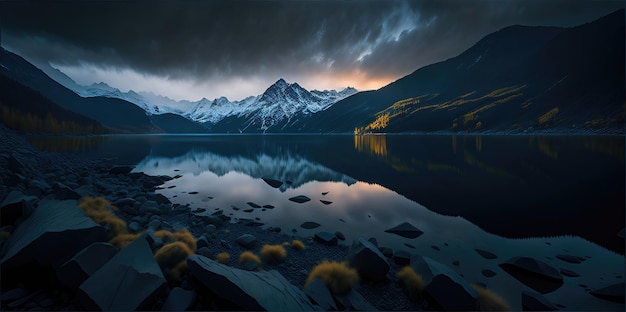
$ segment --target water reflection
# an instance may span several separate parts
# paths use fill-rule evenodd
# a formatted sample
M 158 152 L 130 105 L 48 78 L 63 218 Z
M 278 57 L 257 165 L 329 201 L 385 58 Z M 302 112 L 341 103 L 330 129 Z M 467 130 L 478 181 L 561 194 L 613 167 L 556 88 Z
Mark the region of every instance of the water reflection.
M 357 151 L 366 153 L 370 155 L 385 157 L 387 156 L 387 152 L 386 135 L 354 135 L 354 147 Z

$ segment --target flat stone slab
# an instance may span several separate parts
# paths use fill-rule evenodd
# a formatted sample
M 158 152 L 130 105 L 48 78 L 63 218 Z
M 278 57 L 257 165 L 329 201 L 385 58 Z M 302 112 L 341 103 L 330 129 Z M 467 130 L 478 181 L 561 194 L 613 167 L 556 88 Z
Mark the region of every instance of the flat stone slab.
M 81 284 L 101 267 L 115 255 L 119 251 L 116 247 L 108 243 L 98 242 L 90 245 L 78 253 L 67 262 L 62 265 L 57 271 L 57 276 L 60 282 L 69 287 L 76 288 Z
M 323 244 L 331 246 L 335 246 L 338 245 L 338 240 L 335 234 L 330 232 L 322 231 L 323 232 L 319 232 L 314 235 L 314 240 Z
M 522 307 L 524 311 L 554 311 L 559 309 L 552 304 L 549 300 L 542 295 L 538 293 L 524 290 L 522 292 Z
M 308 297 L 316 303 L 323 309 L 326 311 L 334 311 L 338 310 L 335 302 L 331 293 L 326 286 L 322 280 L 316 278 L 310 283 L 304 291 Z
M 625 282 L 614 284 L 609 286 L 594 290 L 590 291 L 590 294 L 599 298 L 610 301 L 620 303 L 625 303 Z
M 33 261 L 45 266 L 49 266 L 56 269 L 71 258 L 78 252 L 94 242 L 106 241 L 108 237 L 105 229 L 86 216 L 78 206 L 75 200 L 58 201 L 54 200 L 42 200 L 32 214 L 21 223 L 5 243 L 2 249 L 3 255 L 0 264 L 3 273 L 7 271 Z
M 527 257 L 515 257 L 510 259 L 505 263 L 501 264 L 500 266 L 510 267 L 533 274 L 537 276 L 558 281 L 562 281 L 563 279 L 562 275 L 553 267 L 542 261 L 533 258 Z
M 494 254 L 492 253 L 491 252 L 480 249 L 474 249 L 480 256 L 484 258 L 490 260 L 499 258 Z
M 390 233 L 391 233 L 407 238 L 416 238 L 423 234 L 424 232 L 418 229 L 412 225 L 407 222 L 403 223 L 385 231 L 385 232 Z
M 207 287 L 214 294 L 236 305 L 244 310 L 289 311 L 306 311 L 319 310 L 319 307 L 313 305 L 305 294 L 285 279 L 280 273 L 275 270 L 255 272 L 246 271 L 226 266 L 199 255 L 191 255 L 187 260 L 191 274 Z
M 310 201 L 310 198 L 304 195 L 300 195 L 298 196 L 297 196 L 289 198 L 290 201 L 298 203 L 304 203 Z
M 80 285 L 77 297 L 83 308 L 90 310 L 117 311 L 130 311 L 144 309 L 157 296 L 164 290 L 167 284 L 160 267 L 154 258 L 151 248 L 144 234 L 122 249 L 102 267 Z

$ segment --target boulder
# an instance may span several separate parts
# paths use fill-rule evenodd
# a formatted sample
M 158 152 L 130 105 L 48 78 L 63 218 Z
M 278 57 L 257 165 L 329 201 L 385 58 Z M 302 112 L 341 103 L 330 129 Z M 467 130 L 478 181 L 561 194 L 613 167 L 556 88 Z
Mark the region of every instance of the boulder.
M 300 227 L 306 229 L 313 229 L 318 227 L 321 226 L 319 223 L 313 222 L 305 222 L 301 224 Z
M 329 205 L 333 203 L 331 201 L 321 200 L 320 201 L 321 203 L 325 205 Z
M 617 236 L 622 239 L 625 239 L 625 236 L 626 228 L 624 228 L 618 232 Z
M 128 174 L 132 171 L 133 167 L 127 166 L 114 166 L 109 170 L 109 174 Z
M 342 240 L 346 240 L 346 239 L 345 235 L 341 232 L 340 231 L 336 231 L 335 234 L 335 235 L 338 239 L 344 241 Z
M 132 207 L 135 205 L 136 201 L 135 199 L 131 198 L 120 198 L 111 204 L 119 208 Z
M 99 242 L 90 245 L 75 255 L 72 259 L 60 266 L 56 273 L 58 278 L 61 283 L 71 288 L 75 289 L 101 267 L 118 252 L 118 249 L 109 243 Z
M 128 229 L 133 233 L 135 233 L 141 230 L 142 228 L 140 224 L 138 222 L 134 221 L 128 224 Z
M 207 238 L 205 236 L 201 236 L 196 240 L 197 248 L 206 247 L 210 246 L 209 245 L 209 242 Z
M 278 188 L 283 185 L 283 182 L 269 178 L 267 178 L 263 177 L 262 180 L 272 187 L 274 188 Z
M 45 266 L 50 266 L 55 269 L 66 262 L 78 252 L 95 242 L 106 241 L 108 237 L 105 229 L 86 216 L 82 210 L 77 207 L 77 202 L 73 200 L 61 201 L 42 200 L 32 214 L 19 225 L 3 246 L 0 264 L 3 273 L 33 261 Z
M 169 294 L 166 300 L 161 309 L 161 311 L 186 311 L 195 303 L 197 296 L 196 290 L 186 290 L 179 287 L 175 287 Z
M 160 212 L 158 203 L 157 202 L 148 200 L 149 201 L 146 201 L 141 205 L 139 209 L 141 213 L 146 214 L 148 213 L 157 214 Z
M 55 188 L 52 194 L 52 198 L 58 200 L 77 200 L 81 198 L 82 198 L 82 196 L 67 186 L 60 186 L 62 187 Z
M 423 295 L 429 303 L 429 307 L 439 310 L 475 310 L 477 302 L 478 294 L 476 290 L 461 276 L 449 267 L 430 258 L 417 255 L 411 257 L 410 265 L 416 273 L 420 274 L 423 278 L 425 287 L 423 291 Z
M 412 255 L 408 252 L 404 250 L 399 250 L 394 253 L 393 258 L 394 262 L 397 264 L 402 266 L 410 264 L 411 258 Z
M 356 290 L 352 289 L 348 293 L 344 294 L 335 294 L 334 297 L 339 304 L 344 308 L 340 310 L 355 311 L 376 311 L 377 309 L 372 305 L 359 293 Z
M 304 195 L 300 195 L 298 196 L 297 196 L 289 198 L 289 200 L 298 203 L 302 203 L 310 201 L 310 198 Z
M 609 286 L 594 290 L 590 291 L 590 294 L 599 298 L 610 301 L 620 303 L 625 303 L 625 286 L 624 281 L 620 283 L 614 284 Z
M 256 245 L 257 240 L 256 237 L 250 234 L 244 234 L 237 238 L 236 242 L 241 246 L 245 248 L 251 249 L 252 248 Z
M 304 293 L 286 280 L 281 274 L 274 270 L 255 272 L 246 271 L 226 266 L 199 255 L 191 255 L 187 262 L 192 275 L 217 296 L 235 305 L 244 310 L 289 311 L 308 311 L 317 310 L 320 308 L 313 305 Z
M 358 270 L 360 276 L 366 279 L 377 281 L 381 281 L 385 280 L 389 271 L 390 267 L 385 257 L 378 249 L 378 248 L 369 242 L 361 238 L 354 241 L 348 253 L 348 259 L 352 267 Z
M 165 196 L 161 194 L 149 194 L 148 196 L 148 200 L 154 201 L 158 204 L 160 205 L 163 204 L 171 204 L 171 201 Z
M 45 193 L 51 189 L 51 187 L 49 184 L 42 180 L 35 179 L 30 181 L 28 185 L 27 194 L 35 196 L 40 196 Z
M 391 233 L 407 238 L 416 238 L 423 234 L 423 232 L 407 222 L 403 223 L 385 231 L 386 232 Z
M 320 232 L 319 232 L 314 235 L 314 240 L 323 244 L 330 246 L 334 246 L 338 245 L 338 241 L 336 236 L 332 233 L 324 231 Z
M 559 271 L 546 263 L 536 259 L 528 257 L 513 257 L 506 262 L 499 265 L 502 269 L 515 278 L 526 285 L 543 294 L 556 290 L 563 284 L 563 277 Z
M 338 310 L 332 295 L 328 288 L 321 279 L 315 279 L 310 282 L 304 291 L 307 296 L 315 303 L 319 305 L 323 310 L 328 311 L 334 311 Z
M 119 310 L 127 311 L 143 309 L 147 308 L 150 303 L 165 290 L 167 283 L 159 266 L 154 257 L 145 233 L 122 249 L 102 267 L 80 285 L 77 296 L 82 308 L 89 310 Z
M 523 311 L 554 311 L 559 309 L 553 305 L 549 300 L 542 295 L 538 293 L 530 291 L 524 290 L 522 292 L 522 307 Z
M 490 260 L 499 258 L 494 254 L 492 253 L 491 252 L 480 249 L 474 249 L 480 256 L 484 258 Z
M 21 216 L 25 214 L 25 210 L 28 210 L 28 204 L 38 199 L 37 197 L 24 195 L 22 192 L 15 190 L 10 192 L 0 205 L 0 226 L 13 225 Z

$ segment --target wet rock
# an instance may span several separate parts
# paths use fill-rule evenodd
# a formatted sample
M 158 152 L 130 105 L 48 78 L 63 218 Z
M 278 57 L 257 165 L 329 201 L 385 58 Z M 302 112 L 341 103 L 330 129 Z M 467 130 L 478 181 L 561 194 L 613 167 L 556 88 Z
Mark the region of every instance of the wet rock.
M 149 194 L 148 196 L 148 200 L 154 201 L 158 204 L 160 205 L 163 204 L 171 204 L 171 201 L 165 196 L 161 194 Z
M 416 255 L 411 257 L 410 266 L 423 277 L 425 286 L 423 291 L 423 295 L 429 303 L 429 308 L 441 310 L 475 310 L 477 301 L 478 294 L 464 278 L 450 268 L 430 258 Z
M 563 277 L 555 268 L 539 260 L 528 257 L 515 257 L 510 259 L 506 262 L 498 265 L 509 274 L 521 282 L 539 292 L 544 294 L 558 289 L 563 283 Z
M 562 268 L 561 267 L 560 272 L 563 276 L 572 277 L 578 277 L 581 276 L 577 273 L 571 270 L 566 269 Z
M 411 256 L 413 256 L 408 252 L 403 250 L 399 250 L 394 253 L 393 259 L 395 263 L 402 266 L 407 265 L 410 263 Z
M 51 190 L 51 186 L 49 184 L 42 180 L 34 179 L 29 182 L 27 191 L 26 192 L 28 195 L 39 196 Z
M 384 256 L 388 258 L 393 258 L 394 253 L 392 248 L 386 247 L 379 247 L 379 249 Z
M 423 232 L 407 222 L 405 222 L 401 224 L 385 231 L 386 232 L 391 233 L 407 238 L 416 238 L 423 234 Z
M 575 256 L 569 255 L 564 255 L 560 254 L 556 256 L 559 259 L 566 262 L 574 264 L 578 264 L 585 260 L 584 258 L 580 258 Z
M 250 249 L 254 247 L 256 245 L 257 241 L 256 237 L 250 234 L 244 234 L 240 236 L 239 236 L 236 241 L 239 245 L 245 248 Z
M 283 184 L 283 182 L 269 178 L 267 178 L 263 177 L 262 180 L 272 187 L 274 188 L 278 188 L 282 186 Z
M 147 228 L 156 231 L 161 227 L 161 221 L 158 219 L 154 219 L 148 223 Z
M 190 195 L 195 195 L 199 193 L 200 192 L 194 191 L 187 193 Z
M 323 310 L 328 311 L 334 311 L 338 310 L 332 295 L 328 289 L 324 282 L 319 279 L 314 279 L 304 290 L 305 294 L 315 303 L 319 305 Z
M 196 300 L 197 294 L 195 290 L 186 290 L 179 287 L 175 287 L 169 294 L 166 300 L 161 309 L 161 311 L 185 311 L 192 307 Z
M 114 166 L 116 167 L 112 167 L 109 171 L 109 174 L 128 174 L 132 171 L 133 167 L 127 166 Z
M 329 205 L 333 203 L 331 201 L 321 200 L 319 201 L 325 205 Z
M 63 186 L 61 187 L 55 188 L 53 192 L 52 193 L 52 199 L 61 200 L 77 200 L 81 198 L 82 198 L 82 196 L 67 186 Z
M 378 247 L 378 242 L 376 238 L 374 237 L 370 237 L 369 239 L 368 237 L 368 242 L 369 242 L 375 246 Z
M 453 265 L 458 267 L 459 265 L 460 267 L 460 261 L 456 260 L 452 262 Z
M 609 286 L 594 290 L 590 291 L 590 294 L 597 297 L 608 301 L 620 303 L 625 303 L 625 286 L 624 281 L 620 283 L 614 284 Z
M 0 294 L 0 301 L 3 302 L 10 302 L 21 299 L 27 296 L 30 292 L 25 289 L 21 288 L 16 288 L 11 290 L 2 292 L 2 294 Z
M 274 270 L 255 272 L 250 272 L 226 266 L 199 255 L 193 255 L 188 258 L 188 263 L 191 274 L 203 284 L 215 295 L 235 305 L 240 309 L 247 310 L 290 311 L 311 311 L 316 309 L 304 293 L 286 280 L 281 274 Z
M 90 218 L 86 217 L 83 211 L 77 207 L 77 202 L 72 200 L 64 201 L 56 201 L 42 200 L 32 214 L 16 227 L 15 231 L 3 245 L 4 256 L 0 262 L 3 274 L 25 263 L 36 262 L 42 265 L 57 268 L 71 258 L 78 252 L 94 242 L 105 241 L 109 238 L 103 227 L 93 222 Z
M 434 245 L 432 245 L 431 248 L 436 251 L 440 251 L 440 248 L 438 246 Z M 404 244 L 406 245 L 410 245 L 409 247 L 413 248 L 413 249 L 417 248 L 415 246 L 408 244 Z
M 306 196 L 302 195 L 298 195 L 300 196 L 297 196 L 289 198 L 290 201 L 298 203 L 302 203 L 310 201 L 310 198 Z
M 257 208 L 261 208 L 261 206 L 253 202 L 247 202 L 247 204 L 251 207 L 256 209 Z
M 114 256 L 118 251 L 118 249 L 109 243 L 99 242 L 90 245 L 78 253 L 67 262 L 62 265 L 57 271 L 57 277 L 61 283 L 73 289 L 77 288 L 82 283 Z
M 159 266 L 155 259 L 144 234 L 122 249 L 103 266 L 99 269 L 80 286 L 76 296 L 82 308 L 92 310 L 122 310 L 127 311 L 145 309 L 149 303 L 164 292 L 167 283 Z
M 201 236 L 197 239 L 196 244 L 197 242 L 197 248 L 206 247 L 210 246 L 209 245 L 209 242 L 207 238 L 205 236 Z
M 524 311 L 553 311 L 558 310 L 549 300 L 542 295 L 538 293 L 530 291 L 524 290 L 522 292 L 522 307 Z
M 213 259 L 215 258 L 213 254 L 209 248 L 207 247 L 199 247 L 196 253 L 205 257 L 210 258 L 208 259 Z
M 363 239 L 359 239 L 354 241 L 348 253 L 348 258 L 350 265 L 358 271 L 360 276 L 366 279 L 377 281 L 381 281 L 385 280 L 390 267 L 385 257 L 378 249 L 378 248 L 369 242 Z
M 313 222 L 305 222 L 301 224 L 300 227 L 306 229 L 313 229 L 318 227 L 321 226 L 319 223 Z
M 329 192 L 322 192 L 321 194 L 322 196 L 326 196 Z
M 480 249 L 474 249 L 480 256 L 484 258 L 490 260 L 499 258 L 494 254 L 492 253 L 491 252 Z
M 158 214 L 160 211 L 158 203 L 154 201 L 147 200 L 141 205 L 139 209 L 142 214 L 146 214 L 150 213 L 154 214 Z
M 335 231 L 335 235 L 339 240 L 343 240 L 342 241 L 346 239 L 344 234 L 338 231 L 336 233 Z
M 134 221 L 128 224 L 128 229 L 133 233 L 135 233 L 141 230 L 142 229 L 141 225 L 137 222 Z
M 319 232 L 314 235 L 314 240 L 323 244 L 330 246 L 336 246 L 338 245 L 338 241 L 336 236 L 332 233 L 324 231 L 320 232 Z
M 272 209 L 276 208 L 272 205 L 266 204 L 268 205 L 265 205 L 261 206 L 265 209 Z
M 250 213 L 254 211 L 254 209 L 250 208 L 251 209 L 246 209 L 242 210 L 243 212 Z
M 16 221 L 29 210 L 28 206 L 37 199 L 37 197 L 24 195 L 22 192 L 15 190 L 10 192 L 4 200 L 0 205 L 0 225 L 2 226 L 15 224 Z
M 208 225 L 204 228 L 204 232 L 208 234 L 212 234 L 216 232 L 217 228 L 214 224 L 210 224 Z
M 494 276 L 498 274 L 497 273 L 491 270 L 487 269 L 483 269 L 481 272 L 483 276 L 487 277 L 489 278 Z

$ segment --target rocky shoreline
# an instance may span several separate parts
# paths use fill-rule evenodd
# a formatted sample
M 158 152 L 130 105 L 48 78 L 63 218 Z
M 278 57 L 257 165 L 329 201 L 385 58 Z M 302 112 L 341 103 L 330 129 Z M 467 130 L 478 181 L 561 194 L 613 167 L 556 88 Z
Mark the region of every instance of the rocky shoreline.
M 0 298 L 2 310 L 223 310 L 227 309 L 268 310 L 421 310 L 428 309 L 445 310 L 502 309 L 511 307 L 484 285 L 473 285 L 451 268 L 426 257 L 378 247 L 374 238 L 363 238 L 350 242 L 342 241 L 341 233 L 319 233 L 314 236 L 302 237 L 297 232 L 266 226 L 253 219 L 232 219 L 227 209 L 193 210 L 185 205 L 172 204 L 167 197 L 154 192 L 165 182 L 179 177 L 153 176 L 131 171 L 132 167 L 120 166 L 110 159 L 86 160 L 66 154 L 49 153 L 36 150 L 20 135 L 0 126 L 0 167 L 3 173 L 0 177 L 0 193 L 2 218 L 0 260 L 2 283 Z M 548 310 L 566 308 L 544 298 L 540 287 L 560 287 L 564 277 L 577 272 L 557 270 L 533 258 L 519 257 L 510 259 L 500 266 L 509 273 L 537 279 L 541 285 L 520 294 L 522 306 L 513 308 Z M 308 279 L 316 266 L 326 260 L 348 263 L 358 271 L 359 279 L 347 292 L 331 292 L 329 283 Z M 596 297 L 623 304 L 623 276 L 620 283 L 603 289 L 588 290 Z M 419 236 L 421 231 L 402 223 L 394 232 L 399 235 Z M 247 251 L 263 256 L 264 260 L 239 261 Z M 263 251 L 266 245 L 281 247 L 285 254 L 273 254 Z M 104 206 L 104 210 L 85 208 L 86 198 Z M 487 261 L 498 257 L 486 250 L 475 250 Z M 165 245 L 186 251 L 165 254 Z M 584 261 L 588 259 L 566 256 L 565 261 Z M 483 270 L 483 275 L 496 274 L 489 270 Z M 303 242 L 299 248 L 294 240 Z

